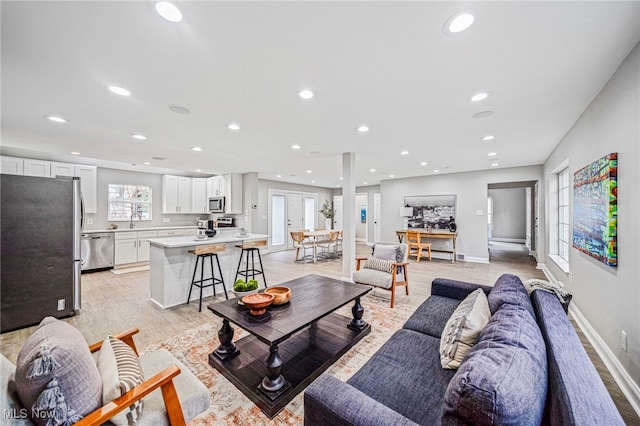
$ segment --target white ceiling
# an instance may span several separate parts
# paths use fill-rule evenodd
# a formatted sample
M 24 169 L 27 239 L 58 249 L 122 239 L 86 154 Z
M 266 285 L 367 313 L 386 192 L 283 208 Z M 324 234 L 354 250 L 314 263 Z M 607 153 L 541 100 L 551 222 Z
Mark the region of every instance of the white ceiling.
M 186 173 L 258 172 L 260 178 L 302 183 L 335 188 L 340 182 L 343 152 L 356 153 L 356 185 L 376 184 L 394 174 L 396 178 L 432 174 L 435 168 L 445 173 L 490 169 L 492 161 L 503 167 L 542 164 L 640 38 L 640 2 L 249 2 L 175 1 L 185 17 L 181 23 L 169 23 L 155 13 L 152 1 L 45 2 L 2 1 L 2 154 L 36 156 L 79 162 L 105 161 L 142 171 L 155 171 L 154 166 Z M 442 33 L 443 23 L 456 12 L 470 8 L 476 17 L 472 28 L 453 37 Z M 130 97 L 116 96 L 106 89 L 112 84 L 130 89 Z M 304 87 L 317 92 L 313 100 L 303 101 L 296 93 Z M 480 90 L 492 93 L 486 101 L 472 103 L 468 99 Z M 186 106 L 193 114 L 182 115 L 169 111 L 168 105 Z M 60 115 L 70 122 L 56 125 L 43 116 Z M 471 116 L 486 109 L 495 113 L 480 120 Z M 140 132 L 150 139 L 138 142 L 129 136 Z M 355 129 L 363 123 L 372 128 L 362 135 Z M 225 127 L 233 121 L 242 127 L 234 132 Z M 481 141 L 486 134 L 496 134 L 494 142 Z M 82 159 L 70 156 L 70 150 L 81 152 Z M 193 145 L 203 147 L 202 153 L 192 152 Z M 299 144 L 302 148 L 295 152 L 290 145 Z

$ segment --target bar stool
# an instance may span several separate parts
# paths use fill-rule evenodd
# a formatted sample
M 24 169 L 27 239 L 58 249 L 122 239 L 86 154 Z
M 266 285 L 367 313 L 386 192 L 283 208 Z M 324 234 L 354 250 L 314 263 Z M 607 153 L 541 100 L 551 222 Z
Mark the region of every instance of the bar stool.
M 199 312 L 201 311 L 202 303 L 203 288 L 209 287 L 213 287 L 213 295 L 216 296 L 215 284 L 222 284 L 226 299 L 228 300 L 228 296 L 224 282 L 224 280 L 217 253 L 225 251 L 226 247 L 225 244 L 213 244 L 209 245 L 204 245 L 196 246 L 194 250 L 189 250 L 189 252 L 197 256 L 187 302 L 189 304 L 192 290 L 194 286 L 201 288 L 200 289 L 199 306 Z M 205 260 L 207 258 L 209 259 L 211 268 L 211 278 L 204 278 Z M 214 256 L 215 257 L 220 278 L 216 278 L 213 261 Z M 198 267 L 198 263 L 200 263 L 200 280 L 196 280 L 196 275 Z M 212 282 L 208 284 L 204 283 L 208 281 Z
M 264 240 L 259 240 L 257 241 L 249 241 L 235 246 L 242 249 L 234 281 L 237 280 L 239 275 L 243 275 L 247 281 L 250 273 L 254 280 L 256 275 L 262 275 L 265 286 L 267 289 L 266 278 L 263 272 L 263 267 L 259 247 L 266 246 L 268 241 Z M 260 267 L 260 269 L 256 269 L 254 255 L 257 251 Z M 244 258 L 242 257 L 246 257 L 244 271 L 240 269 Z M 251 257 L 251 268 L 249 268 L 249 257 Z

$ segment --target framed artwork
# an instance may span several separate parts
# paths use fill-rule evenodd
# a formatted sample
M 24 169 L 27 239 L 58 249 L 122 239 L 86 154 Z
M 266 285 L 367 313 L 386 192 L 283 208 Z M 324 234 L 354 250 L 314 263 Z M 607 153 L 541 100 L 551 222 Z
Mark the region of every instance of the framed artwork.
M 573 247 L 609 266 L 617 267 L 617 153 L 611 153 L 575 172 L 573 182 Z
M 455 225 L 456 199 L 456 195 L 430 195 L 426 196 L 404 196 L 404 207 L 411 207 L 413 211 L 412 216 L 408 218 L 408 228 L 417 228 L 450 229 L 451 225 Z

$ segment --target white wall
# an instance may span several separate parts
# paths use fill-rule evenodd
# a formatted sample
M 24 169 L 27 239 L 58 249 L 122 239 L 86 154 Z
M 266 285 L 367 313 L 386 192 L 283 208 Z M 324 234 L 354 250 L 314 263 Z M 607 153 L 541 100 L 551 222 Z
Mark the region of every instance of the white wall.
M 382 227 L 381 231 L 383 240 L 397 241 L 395 231 L 402 229 L 402 219 L 399 215 L 399 209 L 403 204 L 405 196 L 432 195 L 456 195 L 456 223 L 458 228 L 457 253 L 465 255 L 465 260 L 488 262 L 487 219 L 487 201 L 488 185 L 498 183 L 541 180 L 541 166 L 525 166 L 527 167 L 508 168 L 474 172 L 445 174 L 403 179 L 386 180 L 380 183 Z
M 526 188 L 513 188 L 511 189 L 490 189 L 487 194 L 493 198 L 493 239 L 520 240 L 525 240 L 526 234 Z
M 538 246 L 544 252 L 543 261 L 557 280 L 562 282 L 573 295 L 572 301 L 636 384 L 640 384 L 640 230 L 640 129 L 640 45 L 637 45 L 602 90 L 585 111 L 544 164 L 544 185 L 540 188 L 545 194 L 545 205 L 550 206 L 549 188 L 554 178 L 553 170 L 564 161 L 568 160 L 570 174 L 611 152 L 618 152 L 618 267 L 609 267 L 571 247 L 569 255 L 570 274 L 563 273 L 548 256 L 550 225 L 547 220 L 544 225 L 546 244 Z M 621 350 L 621 329 L 628 333 L 628 352 Z M 545 216 L 549 217 L 550 211 L 547 207 Z

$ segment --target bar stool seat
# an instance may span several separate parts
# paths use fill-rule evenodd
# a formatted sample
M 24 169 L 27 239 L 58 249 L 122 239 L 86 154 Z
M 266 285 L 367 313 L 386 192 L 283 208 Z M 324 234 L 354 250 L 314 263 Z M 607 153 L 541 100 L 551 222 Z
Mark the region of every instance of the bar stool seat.
M 215 284 L 222 284 L 223 290 L 226 298 L 228 301 L 228 296 L 224 282 L 224 280 L 217 253 L 227 250 L 225 244 L 211 244 L 209 245 L 204 245 L 196 246 L 194 250 L 190 250 L 188 252 L 197 256 L 188 297 L 187 300 L 187 304 L 189 304 L 192 290 L 194 286 L 200 288 L 199 307 L 199 312 L 201 311 L 202 305 L 203 288 L 209 287 L 213 287 L 213 295 L 216 296 Z M 209 260 L 211 273 L 211 277 L 207 278 L 204 277 L 205 261 L 208 257 Z M 216 261 L 219 278 L 216 277 L 213 261 L 214 256 Z M 200 280 L 196 280 L 196 276 L 199 262 L 200 264 Z M 205 284 L 205 283 L 210 281 L 212 282 Z
M 259 247 L 267 246 L 267 240 L 258 240 L 256 241 L 248 241 L 235 247 L 242 249 L 234 281 L 237 280 L 239 275 L 243 275 L 247 281 L 250 274 L 253 280 L 256 275 L 262 275 L 266 289 L 267 287 L 266 278 L 263 269 Z M 254 256 L 257 252 L 259 263 L 259 269 L 256 269 L 255 260 Z M 242 270 L 243 257 L 245 257 L 245 268 Z M 251 266 L 249 266 L 249 257 L 251 257 Z

